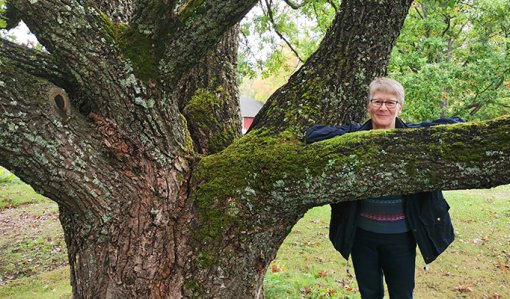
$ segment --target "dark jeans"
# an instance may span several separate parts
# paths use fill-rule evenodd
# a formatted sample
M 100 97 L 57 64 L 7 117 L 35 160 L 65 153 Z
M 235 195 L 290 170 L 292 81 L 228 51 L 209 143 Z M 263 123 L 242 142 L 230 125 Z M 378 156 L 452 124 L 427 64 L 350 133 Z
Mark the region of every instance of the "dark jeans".
M 383 273 L 388 288 L 389 294 L 391 299 L 396 299 L 413 298 L 413 290 L 415 286 L 415 271 L 416 243 L 414 237 L 411 232 L 399 234 L 381 234 L 366 231 L 358 228 L 357 229 L 352 251 L 352 260 L 362 299 L 380 299 L 384 297 Z

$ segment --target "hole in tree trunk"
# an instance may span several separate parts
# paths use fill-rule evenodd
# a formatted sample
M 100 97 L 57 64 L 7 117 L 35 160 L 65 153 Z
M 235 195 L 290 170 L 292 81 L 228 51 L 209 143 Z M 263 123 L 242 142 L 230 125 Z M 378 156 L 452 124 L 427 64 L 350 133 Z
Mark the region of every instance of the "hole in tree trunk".
M 57 106 L 61 112 L 65 112 L 66 105 L 65 100 L 62 95 L 59 94 L 54 97 L 55 102 Z

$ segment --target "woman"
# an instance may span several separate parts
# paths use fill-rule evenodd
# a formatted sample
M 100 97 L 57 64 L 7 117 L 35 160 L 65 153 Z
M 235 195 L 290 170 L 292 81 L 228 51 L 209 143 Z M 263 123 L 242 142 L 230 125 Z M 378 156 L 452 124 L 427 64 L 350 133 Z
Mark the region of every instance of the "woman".
M 407 195 L 392 195 L 355 201 L 348 201 L 332 205 L 329 236 L 335 248 L 347 259 L 351 255 L 358 285 L 362 298 L 384 298 L 383 277 L 387 284 L 390 298 L 412 298 L 415 284 L 415 268 L 416 246 L 417 243 L 426 263 L 430 263 L 438 257 L 454 240 L 453 228 L 448 211 L 449 207 L 441 192 L 425 192 Z M 408 125 L 398 118 L 404 105 L 404 89 L 400 83 L 392 79 L 383 77 L 373 80 L 369 87 L 369 100 L 366 108 L 371 119 L 362 125 L 354 123 L 340 126 L 328 126 L 316 125 L 308 130 L 305 137 L 306 141 L 310 143 L 361 130 L 428 127 L 433 125 L 462 122 L 460 118 L 442 119 L 432 122 Z

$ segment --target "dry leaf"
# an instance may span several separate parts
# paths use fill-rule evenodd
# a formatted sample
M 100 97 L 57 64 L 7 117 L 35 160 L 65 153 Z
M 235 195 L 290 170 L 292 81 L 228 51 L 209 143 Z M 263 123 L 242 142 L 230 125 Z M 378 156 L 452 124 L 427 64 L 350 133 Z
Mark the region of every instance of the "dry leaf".
M 463 285 L 456 288 L 454 290 L 459 292 L 464 293 L 472 292 L 473 290 L 472 285 L 466 284 L 467 285 Z

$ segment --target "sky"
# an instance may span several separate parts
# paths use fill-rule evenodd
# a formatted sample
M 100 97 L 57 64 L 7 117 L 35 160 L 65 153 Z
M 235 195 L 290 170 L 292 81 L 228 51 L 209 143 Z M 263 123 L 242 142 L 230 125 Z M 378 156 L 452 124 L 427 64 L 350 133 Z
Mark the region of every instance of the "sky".
M 22 22 L 20 22 L 20 23 L 17 27 L 6 32 L 5 30 L 1 30 L 2 32 L 2 36 L 11 36 L 15 38 L 16 43 L 23 44 L 30 46 L 33 46 L 37 41 L 36 37 L 32 34 L 30 32 L 27 26 Z

